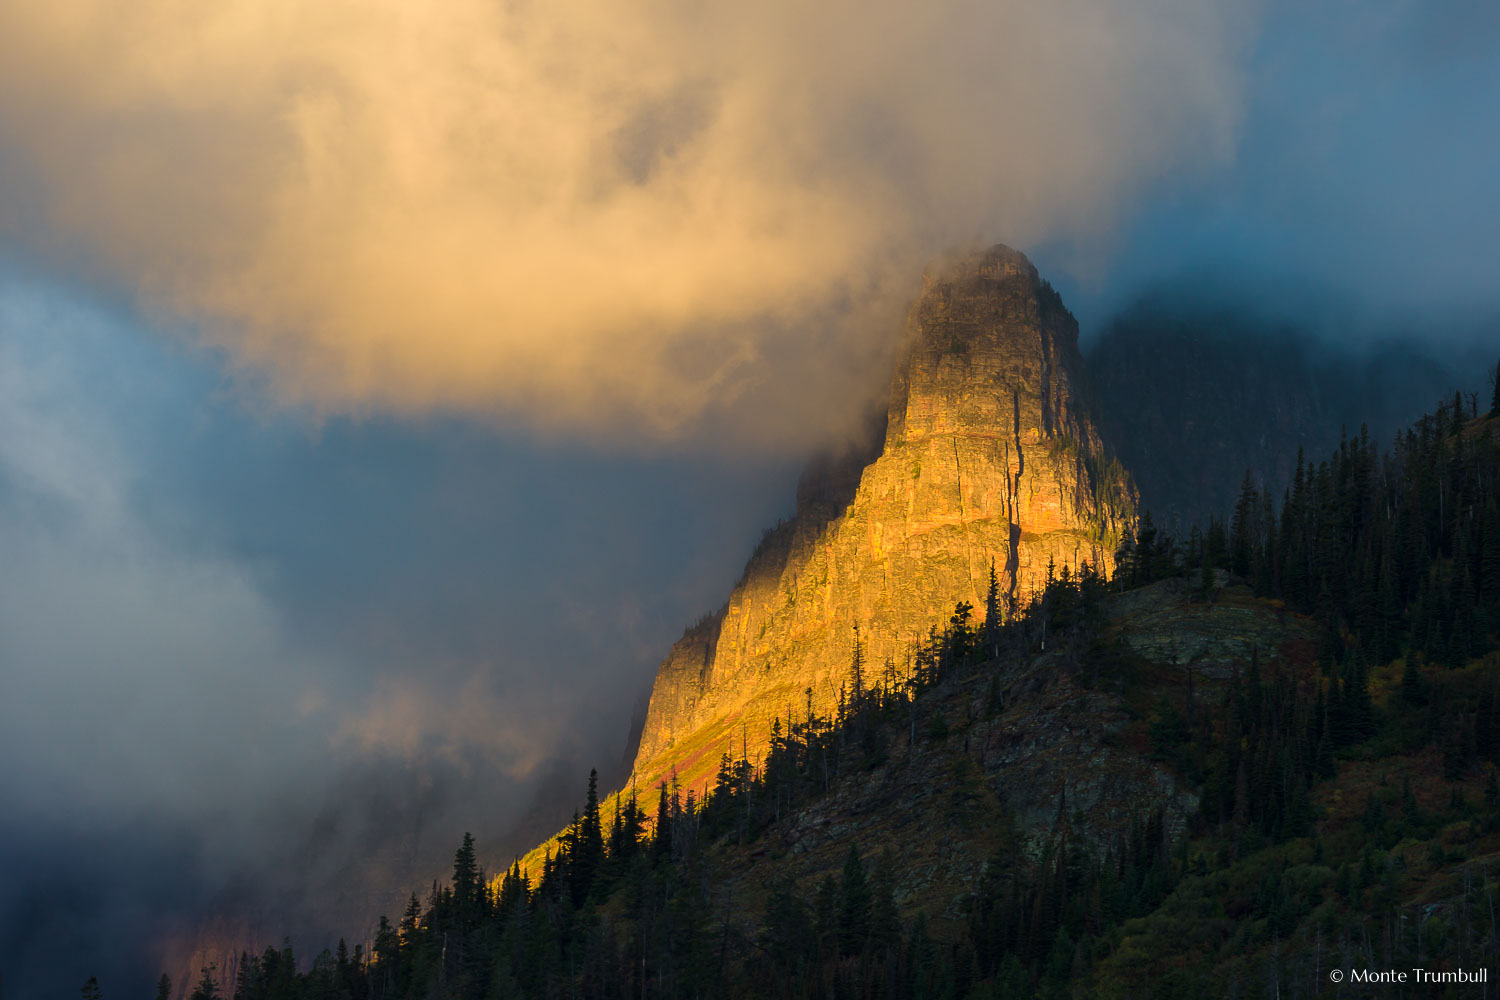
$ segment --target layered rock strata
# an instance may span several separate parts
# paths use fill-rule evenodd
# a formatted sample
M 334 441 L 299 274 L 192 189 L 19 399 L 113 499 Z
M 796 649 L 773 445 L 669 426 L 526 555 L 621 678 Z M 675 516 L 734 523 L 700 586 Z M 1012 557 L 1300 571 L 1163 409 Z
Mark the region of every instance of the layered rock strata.
M 1081 400 L 1077 322 L 1024 255 L 1001 245 L 928 275 L 908 320 L 908 341 L 893 379 L 884 428 L 873 447 L 815 461 L 799 483 L 797 516 L 768 532 L 723 608 L 686 631 L 659 668 L 635 762 L 635 782 L 647 787 L 675 772 L 688 787 L 698 787 L 726 749 L 758 756 L 774 719 L 829 713 L 849 680 L 857 627 L 869 679 L 906 675 L 913 652 L 931 626 L 944 624 L 959 600 L 982 610 L 992 564 L 1007 597 L 1020 600 L 1043 584 L 1049 566 L 1078 568 L 1085 560 L 1108 573 L 1122 531 L 1135 517 L 1135 490 L 1125 472 L 1109 458 Z

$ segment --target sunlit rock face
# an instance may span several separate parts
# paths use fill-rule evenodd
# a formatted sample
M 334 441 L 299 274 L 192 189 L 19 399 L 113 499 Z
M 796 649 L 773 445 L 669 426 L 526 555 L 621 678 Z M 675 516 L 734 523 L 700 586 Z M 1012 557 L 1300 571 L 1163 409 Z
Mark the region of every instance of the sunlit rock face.
M 928 276 L 908 319 L 907 346 L 893 378 L 884 431 L 872 435 L 872 446 L 812 462 L 799 485 L 797 516 L 767 533 L 723 609 L 687 630 L 659 668 L 635 764 L 637 786 L 648 787 L 675 771 L 686 786 L 700 788 L 725 749 L 758 756 L 774 718 L 830 712 L 850 679 L 856 629 L 865 654 L 867 683 L 906 675 L 914 648 L 932 626 L 945 624 L 957 601 L 969 601 L 981 615 L 992 563 L 1004 593 L 1019 600 L 1042 585 L 1050 563 L 1077 569 L 1085 560 L 1108 573 L 1122 530 L 1135 517 L 1135 490 L 1126 473 L 1108 457 L 1081 399 L 1077 323 L 1023 254 L 999 245 Z

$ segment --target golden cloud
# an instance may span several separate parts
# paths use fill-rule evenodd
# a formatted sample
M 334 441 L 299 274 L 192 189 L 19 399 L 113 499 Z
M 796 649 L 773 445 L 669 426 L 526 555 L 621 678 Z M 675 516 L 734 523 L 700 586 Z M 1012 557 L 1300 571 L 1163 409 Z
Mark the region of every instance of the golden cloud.
M 1235 44 L 1245 20 L 1236 8 L 1184 0 L 933 1 L 786 2 L 534 0 L 320 1 L 61 0 L 60 4 L 0 4 L 0 234 L 13 249 L 127 288 L 162 322 L 186 323 L 290 402 L 328 410 L 471 413 L 550 432 L 659 441 L 718 426 L 755 440 L 787 440 L 856 416 L 850 403 L 880 376 L 923 262 L 954 245 L 999 239 L 1024 246 L 1046 238 L 1103 232 L 1133 192 L 1183 165 L 1218 161 L 1231 152 L 1238 106 Z

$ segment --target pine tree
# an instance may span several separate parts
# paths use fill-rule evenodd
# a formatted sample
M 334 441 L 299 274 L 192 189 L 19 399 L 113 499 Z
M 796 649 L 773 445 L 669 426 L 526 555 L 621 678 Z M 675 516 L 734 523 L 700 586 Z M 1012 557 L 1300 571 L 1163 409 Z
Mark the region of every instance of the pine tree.
M 820 953 L 824 955 L 837 955 L 840 907 L 839 886 L 830 873 L 820 881 L 815 892 L 813 908 L 813 919 L 816 939 Z
M 95 976 L 90 976 L 81 988 L 81 1000 L 102 1000 L 102 992 L 98 981 Z
M 163 972 L 157 983 L 157 987 L 155 1000 L 171 1000 L 171 981 L 169 976 Z
M 999 657 L 999 637 L 1001 622 L 999 587 L 993 557 L 990 563 L 988 585 L 985 602 L 985 612 L 982 628 L 982 640 L 984 648 L 984 655 L 992 659 Z
M 894 897 L 895 856 L 888 848 L 880 857 L 874 876 L 871 895 L 870 928 L 870 942 L 877 952 L 885 952 L 896 948 L 900 944 L 901 928 L 899 914 Z
M 404 950 L 414 947 L 421 920 L 422 913 L 421 904 L 414 890 L 410 895 L 405 909 L 399 923 L 399 944 Z
M 1250 577 L 1252 560 L 1257 541 L 1255 526 L 1259 505 L 1259 496 L 1250 472 L 1247 468 L 1232 520 L 1230 534 L 1230 571 L 1239 577 Z
M 961 601 L 956 605 L 954 613 L 950 616 L 947 637 L 947 646 L 948 658 L 954 662 L 962 662 L 969 656 L 974 647 L 975 631 L 971 623 L 973 607 L 969 602 Z
M 851 843 L 842 874 L 839 890 L 839 908 L 838 927 L 839 947 L 841 954 L 852 955 L 861 953 L 869 935 L 872 905 L 872 894 L 857 847 Z
M 659 862 L 671 856 L 672 850 L 672 841 L 671 808 L 667 783 L 664 779 L 660 785 L 660 793 L 656 816 L 656 824 L 651 846 L 652 859 Z
M 220 1000 L 221 995 L 212 975 L 211 966 L 201 969 L 201 977 L 190 996 L 189 1000 Z
M 460 922 L 466 924 L 476 920 L 479 914 L 480 893 L 483 887 L 472 834 L 466 831 L 461 846 L 456 852 L 453 867 L 452 890 L 455 907 Z
M 240 955 L 235 981 L 234 1000 L 252 1000 L 264 993 L 263 984 L 262 964 L 259 956 L 253 956 L 243 950 Z M 382 926 L 389 927 L 382 915 Z
M 595 878 L 604 859 L 603 837 L 597 787 L 597 769 L 591 769 L 588 782 L 588 789 L 585 810 L 578 823 L 577 841 L 572 859 L 573 888 L 575 903 L 581 903 L 593 887 Z
M 1121 541 L 1114 555 L 1114 581 L 1117 585 L 1116 589 L 1121 591 L 1138 584 L 1138 549 L 1133 528 L 1127 525 L 1123 531 Z
M 793 891 L 791 883 L 776 884 L 767 900 L 760 943 L 776 967 L 783 971 L 782 979 L 790 978 L 788 974 L 796 970 L 809 955 L 810 946 L 815 942 L 815 931 L 809 906 Z

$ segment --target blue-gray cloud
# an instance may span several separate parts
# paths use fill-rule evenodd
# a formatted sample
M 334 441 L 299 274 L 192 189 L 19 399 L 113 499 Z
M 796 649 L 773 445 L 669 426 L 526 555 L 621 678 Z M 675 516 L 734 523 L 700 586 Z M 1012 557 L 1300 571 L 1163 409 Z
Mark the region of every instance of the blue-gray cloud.
M 1334 303 L 1347 320 L 1337 336 L 1356 339 L 1386 336 L 1394 329 L 1444 341 L 1469 338 L 1493 324 L 1500 309 L 1500 202 L 1493 187 L 1500 160 L 1500 18 L 1493 4 L 1454 0 L 1431 4 L 1405 0 L 1381 0 L 1377 3 L 1271 4 L 1240 68 L 1245 101 L 1235 155 L 1218 169 L 1171 180 L 1137 203 L 1110 240 L 1051 242 L 1038 254 L 1090 327 L 1136 295 L 1142 285 L 1182 274 L 1227 276 L 1242 285 L 1264 281 L 1266 296 L 1291 295 L 1290 311 Z
M 456 834 L 472 828 L 493 851 L 525 849 L 519 828 L 555 779 L 622 767 L 630 716 L 661 650 L 732 581 L 761 524 L 783 512 L 791 497 L 786 463 L 709 454 L 615 457 L 590 450 L 537 447 L 454 422 L 318 421 L 306 414 L 274 411 L 227 380 L 215 361 L 144 333 L 114 309 L 52 288 L 12 281 L 0 290 L 0 752 L 11 764 L 0 775 L 7 810 L 0 836 L 13 844 L 1 908 L 19 927 L 48 894 L 28 884 L 62 878 L 77 847 L 118 863 L 120 875 L 79 886 L 77 903 L 120 914 L 141 906 L 135 867 L 165 852 L 183 857 L 150 898 L 169 897 L 186 914 L 227 899 L 255 915 L 278 907 L 290 926 L 308 928 L 368 917 L 370 886 L 397 896 L 437 871 Z M 148 955 L 155 942 L 132 932 L 95 943 Z M 99 955 L 84 948 L 71 961 L 38 953 L 71 969 Z M 136 933 L 166 934 L 161 922 L 134 921 Z

